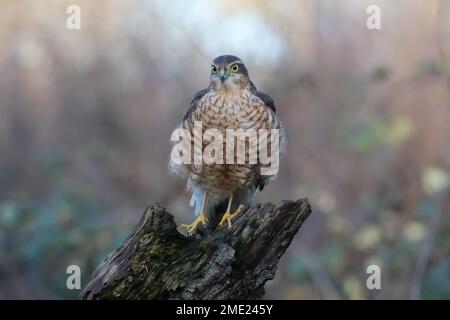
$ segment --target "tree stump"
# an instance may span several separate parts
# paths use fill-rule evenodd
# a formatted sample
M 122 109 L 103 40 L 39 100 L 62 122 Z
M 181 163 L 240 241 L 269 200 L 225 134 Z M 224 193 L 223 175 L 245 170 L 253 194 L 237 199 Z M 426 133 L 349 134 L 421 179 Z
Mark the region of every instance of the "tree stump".
M 283 201 L 276 205 L 271 203 L 257 204 L 242 213 L 235 219 L 231 230 L 226 227 L 204 233 L 195 237 L 188 237 L 178 232 L 173 216 L 157 204 L 147 208 L 135 230 L 95 271 L 91 280 L 80 294 L 79 299 L 258 299 L 264 295 L 264 285 L 266 281 L 273 279 L 279 260 L 304 222 L 311 213 L 311 208 L 306 199 L 294 201 Z

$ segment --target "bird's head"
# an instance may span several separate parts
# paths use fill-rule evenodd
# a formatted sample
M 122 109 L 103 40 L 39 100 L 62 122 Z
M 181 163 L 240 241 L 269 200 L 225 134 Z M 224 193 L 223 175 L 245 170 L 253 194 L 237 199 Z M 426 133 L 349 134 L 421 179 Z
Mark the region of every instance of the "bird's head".
M 235 56 L 231 55 L 223 55 L 214 59 L 211 66 L 210 81 L 211 86 L 213 90 L 218 91 L 233 92 L 233 91 L 245 88 L 250 80 L 247 69 L 241 59 Z

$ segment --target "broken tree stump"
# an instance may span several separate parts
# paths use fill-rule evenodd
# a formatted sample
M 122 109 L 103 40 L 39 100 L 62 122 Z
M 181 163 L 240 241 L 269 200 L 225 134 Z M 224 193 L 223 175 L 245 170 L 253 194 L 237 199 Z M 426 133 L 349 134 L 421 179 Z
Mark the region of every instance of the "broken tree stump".
M 91 280 L 80 294 L 79 299 L 257 299 L 263 297 L 265 282 L 274 278 L 279 260 L 304 222 L 311 213 L 311 208 L 306 199 L 294 201 L 283 201 L 276 205 L 271 203 L 257 204 L 242 213 L 234 220 L 232 229 L 224 228 L 207 232 L 200 237 L 187 237 L 178 232 L 173 216 L 157 204 L 147 208 L 135 230 L 95 271 Z

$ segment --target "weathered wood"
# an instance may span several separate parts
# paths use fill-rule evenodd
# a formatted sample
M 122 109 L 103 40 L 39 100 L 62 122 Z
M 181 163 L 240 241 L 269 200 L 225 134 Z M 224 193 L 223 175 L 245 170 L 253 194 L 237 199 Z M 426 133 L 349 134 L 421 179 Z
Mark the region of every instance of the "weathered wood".
M 114 251 L 94 273 L 92 279 L 80 294 L 80 299 L 258 299 L 264 295 L 264 283 L 273 278 L 279 261 L 302 224 L 311 213 L 311 209 L 306 199 L 294 201 L 284 201 L 276 205 L 270 203 L 254 205 L 234 220 L 232 229 L 224 228 L 207 232 L 200 236 L 189 238 L 178 232 L 173 216 L 157 204 L 147 209 L 135 230 L 118 249 Z

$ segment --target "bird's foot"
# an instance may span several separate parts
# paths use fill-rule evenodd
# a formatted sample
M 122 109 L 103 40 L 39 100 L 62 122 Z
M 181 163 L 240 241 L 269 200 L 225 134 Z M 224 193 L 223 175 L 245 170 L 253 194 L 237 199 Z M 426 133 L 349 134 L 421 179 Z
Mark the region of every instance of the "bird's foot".
M 197 229 L 199 224 L 201 223 L 205 228 L 209 220 L 205 214 L 201 213 L 194 221 L 193 223 L 188 225 L 186 224 L 182 224 L 179 226 L 181 230 L 182 229 L 184 228 L 186 229 L 189 236 L 192 236 Z
M 241 213 L 241 212 L 245 207 L 245 206 L 241 204 L 232 215 L 229 210 L 226 211 L 221 220 L 218 226 L 218 228 L 222 227 L 225 223 L 226 221 L 228 224 L 228 228 L 231 229 L 232 227 L 232 220 Z

